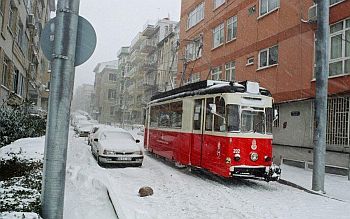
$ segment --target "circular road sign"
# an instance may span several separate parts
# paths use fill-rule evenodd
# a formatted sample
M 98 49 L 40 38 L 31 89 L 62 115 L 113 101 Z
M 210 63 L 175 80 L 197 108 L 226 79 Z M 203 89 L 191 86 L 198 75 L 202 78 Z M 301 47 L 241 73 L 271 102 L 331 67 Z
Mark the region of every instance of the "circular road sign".
M 97 40 L 96 33 L 92 25 L 83 17 L 79 16 L 78 23 L 77 39 L 76 44 L 76 48 L 75 61 L 74 66 L 78 66 L 82 64 L 88 60 L 91 56 L 96 48 L 96 44 Z M 40 42 L 41 47 L 44 54 L 47 59 L 51 61 L 53 60 L 54 37 L 55 27 L 55 22 L 56 18 L 52 18 L 46 25 L 42 32 Z

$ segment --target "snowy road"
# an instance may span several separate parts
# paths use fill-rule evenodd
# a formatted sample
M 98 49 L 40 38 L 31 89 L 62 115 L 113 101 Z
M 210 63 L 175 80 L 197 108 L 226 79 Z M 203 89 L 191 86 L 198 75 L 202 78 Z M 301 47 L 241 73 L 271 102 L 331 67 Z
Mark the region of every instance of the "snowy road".
M 191 173 L 160 161 L 152 157 L 146 156 L 142 168 L 102 168 L 98 166 L 90 151 L 89 147 L 83 139 L 71 137 L 68 152 L 67 174 L 65 204 L 65 218 L 115 218 L 114 210 L 108 199 L 106 190 L 114 191 L 113 201 L 118 203 L 124 214 L 129 218 L 150 218 L 154 219 L 173 218 L 327 218 L 331 217 L 338 218 L 347 218 L 350 213 L 350 203 L 338 201 L 321 196 L 311 194 L 274 182 L 267 183 L 262 181 L 248 180 L 239 180 L 228 182 L 219 182 L 199 173 Z M 143 186 L 152 186 L 155 195 L 142 198 L 138 196 L 138 189 Z

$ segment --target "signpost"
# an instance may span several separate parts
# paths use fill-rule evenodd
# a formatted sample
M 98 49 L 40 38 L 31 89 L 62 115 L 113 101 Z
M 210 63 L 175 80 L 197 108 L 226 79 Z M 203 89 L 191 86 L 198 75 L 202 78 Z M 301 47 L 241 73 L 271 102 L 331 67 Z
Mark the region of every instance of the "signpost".
M 51 62 L 52 67 L 47 128 L 46 135 L 44 158 L 44 168 L 41 199 L 42 207 L 42 217 L 46 219 L 58 219 L 63 218 L 64 195 L 67 153 L 69 123 L 70 109 L 73 91 L 75 71 L 74 67 L 83 63 L 91 56 L 95 48 L 96 42 L 96 35 L 91 25 L 86 20 L 79 16 L 79 8 L 80 0 L 58 0 L 57 6 L 56 17 L 49 22 L 44 29 L 41 40 L 41 44 L 44 54 Z

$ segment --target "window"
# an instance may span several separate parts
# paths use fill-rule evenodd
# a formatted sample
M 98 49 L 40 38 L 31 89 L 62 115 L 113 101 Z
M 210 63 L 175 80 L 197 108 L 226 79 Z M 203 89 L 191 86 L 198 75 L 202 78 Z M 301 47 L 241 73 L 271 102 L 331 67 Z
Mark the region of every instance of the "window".
M 200 21 L 204 19 L 204 2 L 203 2 L 197 6 L 194 10 L 189 13 L 187 23 L 187 29 L 188 29 L 194 26 L 200 22 Z
M 179 129 L 177 128 L 182 128 L 182 116 L 183 106 L 182 101 L 177 101 L 177 102 L 162 104 L 163 105 L 153 106 L 151 107 L 150 118 L 150 127 L 157 128 L 174 128 Z
M 225 65 L 225 69 L 226 79 L 228 81 L 235 81 L 235 63 L 236 62 L 232 61 L 230 62 Z
M 185 53 L 187 61 L 195 60 L 196 59 L 201 57 L 202 55 L 202 42 L 201 38 L 198 38 L 187 44 L 185 49 Z
M 24 37 L 25 37 L 24 32 L 23 25 L 21 21 L 19 20 L 17 24 L 17 28 L 16 32 L 17 30 L 16 36 L 16 40 L 18 44 L 21 48 L 23 51 Z
M 223 44 L 224 42 L 224 23 L 223 23 L 219 25 L 213 29 L 213 48 L 215 48 Z
M 330 98 L 328 99 L 327 112 L 327 122 L 326 139 L 326 143 L 330 145 L 343 146 L 348 147 L 350 144 L 350 132 L 349 128 L 350 120 L 350 96 L 341 96 L 343 97 Z
M 4 57 L 2 69 L 2 79 L 1 84 L 7 87 L 8 87 L 8 86 L 9 76 L 8 78 L 9 72 L 8 72 L 9 70 L 9 66 L 10 62 L 8 58 Z
M 239 109 L 239 105 L 235 105 L 230 104 L 229 106 L 228 104 L 226 108 L 227 112 L 227 128 L 229 132 L 239 131 L 240 129 L 240 120 Z
M 225 0 L 214 0 L 214 4 L 213 5 L 214 9 L 218 8 L 220 6 L 225 3 Z
M 4 18 L 5 1 L 3 0 L 1 0 L 0 3 L 0 31 L 2 31 L 3 22 Z
M 112 106 L 110 108 L 110 115 L 113 116 L 114 114 L 115 108 L 116 107 Z
M 226 130 L 225 119 L 225 101 L 223 97 L 215 97 L 215 99 L 216 111 L 217 115 L 214 115 L 214 131 L 218 131 L 222 132 Z
M 176 102 L 170 103 L 170 117 L 171 127 L 174 128 L 181 128 L 182 126 L 182 111 L 183 106 L 182 105 L 182 101 L 180 101 Z
M 202 101 L 200 98 L 199 100 L 195 100 L 194 108 L 193 125 L 193 130 L 201 130 L 202 127 L 201 126 L 202 122 L 201 124 L 202 114 Z
M 112 81 L 117 81 L 117 75 L 115 74 L 109 74 L 109 80 Z
M 270 48 L 262 50 L 259 53 L 259 68 L 262 68 L 275 65 L 278 64 L 278 47 L 277 45 Z
M 151 107 L 150 118 L 150 127 L 156 127 L 158 126 L 159 112 L 159 106 L 153 106 Z
M 330 26 L 330 52 L 329 71 L 329 75 L 331 76 L 350 73 L 350 18 L 337 23 Z
M 279 0 L 262 0 L 258 1 L 260 2 L 260 16 L 267 14 L 274 10 L 278 8 L 280 4 Z
M 206 103 L 206 107 L 205 124 L 205 130 L 208 131 L 212 131 L 213 127 L 213 115 L 210 110 L 210 104 L 214 104 L 214 99 L 212 98 L 207 98 Z
M 200 73 L 192 73 L 188 80 L 186 84 L 194 83 L 200 81 Z
M 331 6 L 343 1 L 345 0 L 330 0 L 330 4 Z
M 227 42 L 232 41 L 234 39 L 236 39 L 237 31 L 237 16 L 234 16 L 230 18 L 227 21 Z
M 272 134 L 273 118 L 273 108 L 265 108 L 266 124 L 266 133 L 271 134 Z
M 245 108 L 247 109 L 242 109 L 241 116 L 241 131 L 244 132 L 255 132 L 263 134 L 265 134 L 265 114 L 263 110 L 250 108 Z
M 18 93 L 18 89 L 19 85 L 18 87 L 19 78 L 19 74 L 20 74 L 18 70 L 16 70 L 14 71 L 13 82 L 13 91 L 16 93 Z
M 254 57 L 250 57 L 248 58 L 247 59 L 247 65 L 246 63 L 247 67 L 249 65 L 253 65 L 254 63 Z
M 16 9 L 14 5 L 12 4 L 14 4 L 11 0 L 10 4 L 11 4 L 9 8 L 9 18 L 8 25 L 9 29 L 13 34 L 15 33 L 16 23 L 15 24 L 16 18 Z
M 108 91 L 108 98 L 109 100 L 114 99 L 116 99 L 116 90 L 110 89 Z
M 222 67 L 221 66 L 217 66 L 219 67 L 216 67 L 211 70 L 211 74 L 212 80 L 220 80 L 221 78 L 222 71 Z

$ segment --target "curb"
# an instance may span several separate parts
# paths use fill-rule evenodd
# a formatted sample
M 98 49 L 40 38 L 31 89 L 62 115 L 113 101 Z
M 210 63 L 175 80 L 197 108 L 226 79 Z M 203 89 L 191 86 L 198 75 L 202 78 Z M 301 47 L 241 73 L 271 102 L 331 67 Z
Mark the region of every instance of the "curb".
M 294 183 L 283 179 L 279 179 L 277 182 L 281 184 L 289 186 L 303 191 L 311 194 L 320 196 L 335 200 L 346 203 L 348 202 L 346 201 L 332 197 L 326 195 L 306 188 Z

